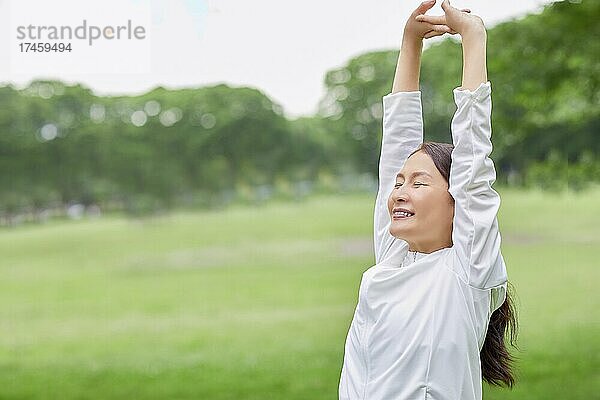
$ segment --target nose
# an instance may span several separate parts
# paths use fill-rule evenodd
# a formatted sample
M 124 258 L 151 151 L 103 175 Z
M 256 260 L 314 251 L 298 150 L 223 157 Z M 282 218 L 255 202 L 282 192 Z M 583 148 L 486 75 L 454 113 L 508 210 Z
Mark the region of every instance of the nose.
M 396 202 L 406 202 L 407 200 L 407 195 L 403 188 L 405 186 L 404 185 L 396 189 L 395 187 L 393 191 L 392 192 L 392 199 Z

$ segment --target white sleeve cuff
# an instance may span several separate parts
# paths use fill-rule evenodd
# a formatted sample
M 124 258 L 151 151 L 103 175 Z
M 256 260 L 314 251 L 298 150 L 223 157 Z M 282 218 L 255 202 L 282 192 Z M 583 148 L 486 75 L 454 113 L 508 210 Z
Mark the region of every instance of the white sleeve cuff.
M 388 94 L 382 97 L 384 102 L 390 101 L 393 99 L 399 98 L 403 98 L 420 97 L 421 96 L 421 92 L 422 91 L 419 90 L 415 91 L 402 91 Z
M 483 99 L 488 96 L 491 92 L 491 81 L 487 81 L 482 83 L 474 90 L 472 90 L 459 87 L 453 89 L 453 94 L 456 104 L 459 104 L 463 98 L 472 99 L 478 101 Z

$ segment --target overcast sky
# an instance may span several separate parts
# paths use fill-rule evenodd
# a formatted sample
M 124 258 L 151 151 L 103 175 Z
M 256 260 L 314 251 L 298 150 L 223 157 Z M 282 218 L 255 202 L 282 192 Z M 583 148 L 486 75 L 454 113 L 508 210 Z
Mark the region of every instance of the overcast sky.
M 87 3 L 91 7 L 102 3 L 115 18 L 136 20 L 126 6 L 149 8 L 152 21 L 148 30 L 151 47 L 151 61 L 147 72 L 138 74 L 102 73 L 95 71 L 79 74 L 58 69 L 48 70 L 32 61 L 28 72 L 16 71 L 5 63 L 0 63 L 0 82 L 21 86 L 36 78 L 60 79 L 67 82 L 81 82 L 99 94 L 139 94 L 159 85 L 171 88 L 204 86 L 223 82 L 235 86 L 249 86 L 258 88 L 284 107 L 287 116 L 293 117 L 313 113 L 324 91 L 322 82 L 326 71 L 343 65 L 351 58 L 368 51 L 398 48 L 403 26 L 409 14 L 420 2 L 409 0 L 201 0 L 120 0 L 118 8 L 110 8 L 106 2 L 79 0 L 78 4 Z M 533 12 L 539 12 L 548 0 L 459 1 L 453 0 L 452 4 L 459 8 L 467 7 L 482 17 L 488 28 L 499 22 Z M 4 54 L 9 46 L 17 47 L 5 16 L 1 29 L 0 48 Z M 60 7 L 74 22 L 83 18 L 78 10 Z M 6 16 L 7 7 L 18 0 L 0 0 L 0 14 Z M 53 7 L 58 0 L 27 0 L 31 3 Z M 428 14 L 438 15 L 442 12 L 440 1 Z M 93 23 L 94 11 L 84 16 Z M 443 40 L 443 36 L 426 41 L 426 47 L 430 41 Z M 111 55 L 98 55 L 110 61 Z

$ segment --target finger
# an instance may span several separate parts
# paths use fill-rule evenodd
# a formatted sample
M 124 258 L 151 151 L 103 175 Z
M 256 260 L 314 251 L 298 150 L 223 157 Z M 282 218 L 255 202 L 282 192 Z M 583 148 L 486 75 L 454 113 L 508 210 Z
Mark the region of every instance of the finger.
M 432 25 L 434 26 L 434 30 L 439 32 L 448 33 L 452 31 L 447 25 Z
M 445 16 L 440 16 L 422 15 L 418 15 L 418 16 L 414 18 L 418 21 L 423 22 L 427 22 L 433 24 L 446 24 L 446 20 Z
M 446 25 L 442 24 L 431 24 L 427 23 L 429 30 L 432 30 L 438 32 L 444 33 L 448 33 L 452 31 L 453 30 Z
M 448 28 L 447 33 L 452 34 L 457 34 L 457 30 L 456 32 L 454 29 L 447 25 L 444 25 Z
M 443 0 L 442 4 L 441 5 L 442 9 L 446 12 L 453 10 L 457 10 L 452 6 L 451 7 L 449 0 Z
M 421 14 L 425 12 L 434 6 L 436 2 L 436 0 L 428 0 L 430 1 L 425 1 L 420 4 L 417 8 L 414 13 L 419 14 Z
M 426 39 L 437 36 L 440 36 L 444 34 L 444 32 L 437 32 L 432 30 L 432 31 L 427 32 L 423 37 Z

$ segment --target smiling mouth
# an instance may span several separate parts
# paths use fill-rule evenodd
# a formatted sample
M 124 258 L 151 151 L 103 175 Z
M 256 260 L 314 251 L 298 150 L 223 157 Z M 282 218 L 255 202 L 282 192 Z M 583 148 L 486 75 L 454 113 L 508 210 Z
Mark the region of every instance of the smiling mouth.
M 392 219 L 395 220 L 402 220 L 412 218 L 414 215 L 414 213 L 407 212 L 403 211 L 396 211 L 392 213 Z

